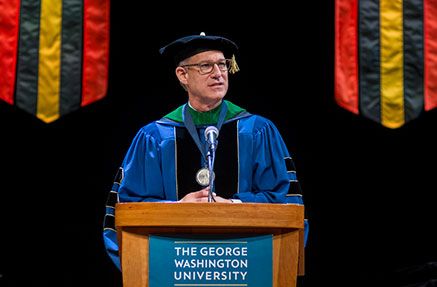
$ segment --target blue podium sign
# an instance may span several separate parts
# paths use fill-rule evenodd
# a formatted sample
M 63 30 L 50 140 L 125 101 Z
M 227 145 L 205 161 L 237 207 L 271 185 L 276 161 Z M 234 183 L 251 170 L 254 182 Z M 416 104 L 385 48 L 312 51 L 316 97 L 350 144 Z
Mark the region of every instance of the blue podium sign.
M 190 287 L 205 287 L 209 286 L 220 287 L 242 286 L 253 287 L 272 287 L 272 266 L 273 262 L 272 251 L 272 235 L 249 236 L 235 235 L 174 235 L 170 237 L 158 235 L 151 235 L 149 243 L 149 287 L 175 287 L 179 286 Z

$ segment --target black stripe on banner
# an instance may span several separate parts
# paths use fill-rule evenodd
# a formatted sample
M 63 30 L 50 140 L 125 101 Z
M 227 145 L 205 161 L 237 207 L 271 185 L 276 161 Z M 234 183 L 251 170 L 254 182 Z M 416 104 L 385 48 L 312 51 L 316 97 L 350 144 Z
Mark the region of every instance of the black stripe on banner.
M 379 19 L 380 15 L 379 0 L 359 0 L 358 11 L 358 40 L 359 52 L 359 95 L 360 113 L 366 117 L 371 119 L 377 122 L 381 122 L 380 84 L 380 23 Z
M 36 114 L 37 108 L 38 84 L 39 43 L 40 17 L 40 1 L 30 0 L 21 0 L 20 17 L 20 31 L 17 62 L 17 75 L 15 101 L 18 107 L 34 115 Z
M 404 15 L 403 24 L 404 38 L 403 42 L 404 50 L 404 99 L 405 121 L 406 122 L 418 117 L 422 111 L 424 106 L 424 89 L 423 85 L 424 67 L 423 40 L 424 42 L 423 31 L 423 0 L 403 0 L 403 11 Z
M 64 0 L 62 10 L 62 26 L 61 69 L 60 103 L 60 115 L 64 115 L 79 108 L 81 103 L 82 51 L 83 12 L 83 0 Z

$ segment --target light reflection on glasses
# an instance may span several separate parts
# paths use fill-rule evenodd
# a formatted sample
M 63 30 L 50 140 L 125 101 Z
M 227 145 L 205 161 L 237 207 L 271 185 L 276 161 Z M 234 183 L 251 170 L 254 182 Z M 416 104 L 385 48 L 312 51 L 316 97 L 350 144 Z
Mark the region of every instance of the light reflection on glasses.
M 226 59 L 215 62 L 208 62 L 208 61 L 192 64 L 181 65 L 181 67 L 197 67 L 200 74 L 202 74 L 202 75 L 211 73 L 213 70 L 215 65 L 217 65 L 220 71 L 225 72 L 231 67 L 231 59 Z

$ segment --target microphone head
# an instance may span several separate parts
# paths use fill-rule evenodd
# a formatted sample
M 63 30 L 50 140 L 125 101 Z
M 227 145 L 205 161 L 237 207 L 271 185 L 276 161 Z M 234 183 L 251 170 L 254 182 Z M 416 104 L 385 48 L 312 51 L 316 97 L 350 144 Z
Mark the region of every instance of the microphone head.
M 205 130 L 204 134 L 207 141 L 210 141 L 211 137 L 215 140 L 218 136 L 219 134 L 219 130 L 214 126 L 208 126 Z

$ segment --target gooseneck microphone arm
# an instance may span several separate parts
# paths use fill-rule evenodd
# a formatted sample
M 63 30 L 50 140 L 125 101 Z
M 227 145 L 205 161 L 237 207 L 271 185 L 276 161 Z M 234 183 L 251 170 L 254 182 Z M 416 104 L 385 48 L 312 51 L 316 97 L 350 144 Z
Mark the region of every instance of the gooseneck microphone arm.
M 214 167 L 214 162 L 215 152 L 211 150 L 207 152 L 208 163 L 209 177 L 209 187 L 208 198 L 208 202 L 213 202 L 216 200 L 213 198 L 214 186 L 214 177 L 213 173 Z
M 215 201 L 213 197 L 214 187 L 214 178 L 215 180 L 214 171 L 215 153 L 217 146 L 217 140 L 219 132 L 217 128 L 214 126 L 208 126 L 205 130 L 205 138 L 208 145 L 207 158 L 208 162 L 209 178 L 209 183 L 208 202 L 212 202 Z

